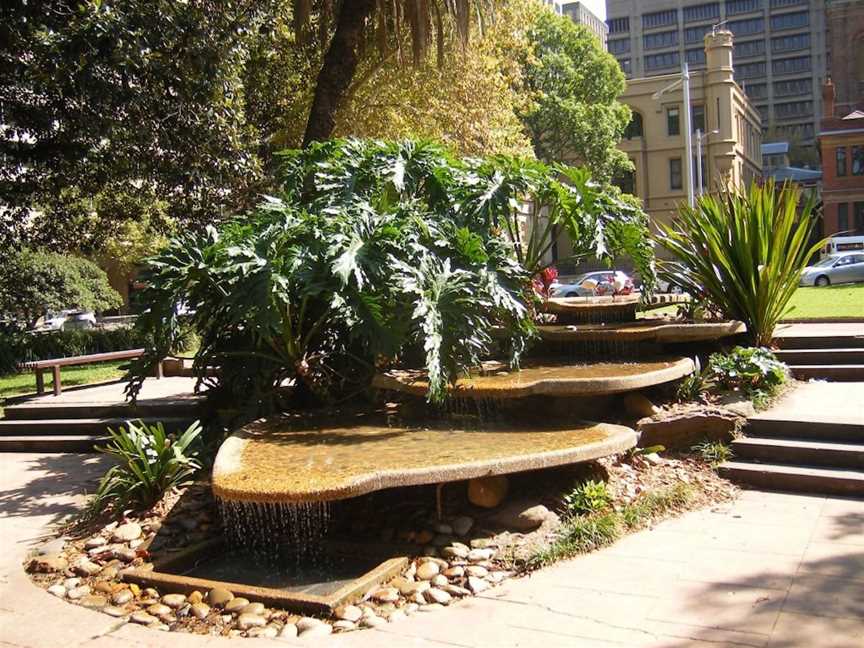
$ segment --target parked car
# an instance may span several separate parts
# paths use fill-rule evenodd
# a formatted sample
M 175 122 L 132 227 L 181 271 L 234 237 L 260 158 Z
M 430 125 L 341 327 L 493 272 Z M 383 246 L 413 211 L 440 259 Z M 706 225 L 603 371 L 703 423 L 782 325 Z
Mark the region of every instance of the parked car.
M 36 331 L 58 331 L 76 329 L 88 329 L 96 326 L 96 319 L 95 315 L 92 311 L 64 310 L 59 312 L 50 312 L 46 314 L 42 320 L 42 324 L 36 327 Z
M 806 268 L 802 274 L 799 284 L 801 286 L 826 286 L 834 284 L 858 282 L 864 282 L 864 252 L 847 252 L 829 256 Z
M 586 273 L 579 276 L 572 282 L 566 283 L 556 282 L 550 285 L 550 297 L 573 297 L 603 295 L 624 294 L 632 293 L 634 289 L 634 282 L 627 274 L 621 271 L 607 270 Z

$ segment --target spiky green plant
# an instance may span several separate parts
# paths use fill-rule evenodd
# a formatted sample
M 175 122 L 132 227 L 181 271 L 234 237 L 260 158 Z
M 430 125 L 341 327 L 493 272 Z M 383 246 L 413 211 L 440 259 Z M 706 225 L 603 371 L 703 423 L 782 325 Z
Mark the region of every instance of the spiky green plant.
M 803 270 L 814 253 L 825 244 L 823 240 L 812 244 L 810 240 L 815 222 L 813 193 L 802 203 L 800 189 L 788 183 L 778 189 L 772 179 L 762 185 L 753 183 L 747 192 L 727 191 L 720 195 L 704 195 L 694 208 L 683 206 L 676 221 L 670 225 L 661 223 L 657 240 L 675 259 L 661 265 L 660 276 L 673 277 L 690 293 L 718 308 L 725 316 L 746 323 L 750 340 L 757 346 L 770 346 L 776 324 L 787 313 L 789 301 L 796 290 Z

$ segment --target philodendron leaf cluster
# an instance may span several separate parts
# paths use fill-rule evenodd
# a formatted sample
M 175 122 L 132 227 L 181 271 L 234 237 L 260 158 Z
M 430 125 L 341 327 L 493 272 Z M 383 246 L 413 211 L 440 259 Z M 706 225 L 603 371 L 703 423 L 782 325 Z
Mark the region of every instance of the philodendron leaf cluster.
M 533 332 L 530 279 L 546 266 L 556 232 L 569 232 L 575 255 L 595 255 L 604 259 L 626 252 L 649 287 L 654 271 L 645 215 L 617 193 L 594 184 L 583 170 L 512 158 L 458 159 L 437 145 L 420 142 L 389 143 L 353 140 L 335 140 L 279 154 L 276 189 L 254 210 L 200 236 L 187 235 L 174 240 L 147 265 L 145 302 L 151 307 L 139 321 L 155 344 L 137 368 L 130 389 L 134 394 L 149 363 L 171 345 L 178 325 L 177 304 L 184 303 L 202 342 L 194 364 L 198 376 L 229 392 L 236 401 L 261 403 L 279 393 L 300 393 L 328 402 L 362 388 L 376 370 L 397 363 L 424 368 L 429 375 L 429 400 L 441 401 L 449 381 L 475 367 L 496 347 L 490 332 L 503 329 L 510 362 L 516 365 Z

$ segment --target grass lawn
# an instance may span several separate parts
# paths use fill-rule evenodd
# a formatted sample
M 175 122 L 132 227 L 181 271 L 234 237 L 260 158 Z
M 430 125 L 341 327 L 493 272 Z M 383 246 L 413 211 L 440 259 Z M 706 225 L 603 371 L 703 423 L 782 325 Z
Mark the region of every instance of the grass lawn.
M 125 371 L 119 368 L 129 361 L 114 361 L 81 366 L 61 368 L 61 380 L 64 388 L 80 385 L 114 380 L 123 376 Z M 35 375 L 32 371 L 23 373 L 0 376 L 0 406 L 4 399 L 15 395 L 30 394 L 35 394 Z M 53 380 L 51 371 L 44 372 L 46 392 L 53 388 Z
M 864 318 L 864 284 L 846 284 L 837 286 L 799 288 L 790 302 L 792 309 L 785 317 L 791 319 L 840 318 Z

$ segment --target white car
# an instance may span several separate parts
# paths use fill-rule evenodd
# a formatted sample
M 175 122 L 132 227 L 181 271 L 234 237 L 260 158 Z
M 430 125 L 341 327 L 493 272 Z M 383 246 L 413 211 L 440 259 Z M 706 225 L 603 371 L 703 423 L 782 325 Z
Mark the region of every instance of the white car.
M 76 329 L 86 329 L 93 328 L 96 324 L 96 319 L 95 315 L 91 310 L 90 312 L 74 310 L 64 310 L 59 312 L 50 312 L 45 315 L 43 319 L 43 323 L 37 327 L 37 331 L 58 331 Z
M 621 271 L 607 270 L 586 273 L 576 278 L 573 282 L 567 283 L 553 282 L 550 287 L 550 297 L 574 297 L 621 294 L 633 293 L 634 287 L 633 280 L 625 273 Z

